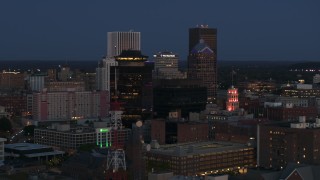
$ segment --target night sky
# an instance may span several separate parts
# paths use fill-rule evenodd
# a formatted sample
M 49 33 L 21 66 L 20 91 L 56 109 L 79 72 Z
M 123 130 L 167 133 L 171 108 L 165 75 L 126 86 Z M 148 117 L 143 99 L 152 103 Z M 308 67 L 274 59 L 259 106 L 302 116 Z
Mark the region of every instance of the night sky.
M 86 60 L 99 61 L 106 53 L 107 31 L 127 31 L 132 30 L 141 32 L 142 40 L 142 52 L 151 57 L 156 51 L 168 50 L 178 53 L 182 60 L 186 60 L 188 45 L 188 28 L 194 27 L 198 24 L 208 24 L 210 28 L 218 28 L 218 60 L 297 60 L 320 61 L 320 0 L 160 0 L 45 0 L 0 0 L 0 60 Z

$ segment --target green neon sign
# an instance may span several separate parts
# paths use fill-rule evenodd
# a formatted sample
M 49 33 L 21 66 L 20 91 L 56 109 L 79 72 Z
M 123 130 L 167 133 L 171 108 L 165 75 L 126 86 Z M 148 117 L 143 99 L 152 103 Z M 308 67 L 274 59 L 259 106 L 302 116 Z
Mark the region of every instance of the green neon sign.
M 100 129 L 100 132 L 104 133 L 109 131 L 109 129 Z

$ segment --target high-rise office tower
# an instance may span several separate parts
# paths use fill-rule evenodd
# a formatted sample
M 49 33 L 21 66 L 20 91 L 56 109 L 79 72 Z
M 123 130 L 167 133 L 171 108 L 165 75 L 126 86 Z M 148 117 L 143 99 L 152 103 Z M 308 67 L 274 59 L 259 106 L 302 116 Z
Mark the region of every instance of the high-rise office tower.
M 206 87 L 207 89 L 207 103 L 211 103 L 216 101 L 216 95 L 217 79 L 216 56 L 214 51 L 201 39 L 199 43 L 189 52 L 188 61 L 188 79 L 195 79 L 199 80 L 199 84 Z
M 141 50 L 141 41 L 140 32 L 136 32 L 130 31 L 128 32 L 108 32 L 107 49 L 107 57 L 112 57 L 120 55 L 123 50 Z
M 207 102 L 211 103 L 216 101 L 217 77 L 217 29 L 210 28 L 206 25 L 202 25 L 195 28 L 189 28 L 189 45 L 188 68 L 188 78 L 193 79 L 198 79 L 201 84 L 207 87 L 207 97 L 208 95 Z
M 131 50 L 124 50 L 120 55 L 115 57 L 115 59 L 119 66 L 111 67 L 110 82 L 111 80 L 110 88 L 111 96 L 111 100 L 113 101 L 117 100 L 118 102 L 123 103 L 122 109 L 124 113 L 122 115 L 123 121 L 122 123 L 126 126 L 132 124 L 127 120 L 133 120 L 135 121 L 142 118 L 142 111 L 144 113 L 152 107 L 152 75 L 153 63 L 147 61 L 148 57 L 142 54 L 141 51 Z
M 119 65 L 118 64 L 114 58 L 103 58 L 103 60 L 99 63 L 99 67 L 97 68 L 96 69 L 96 90 L 105 90 L 109 92 L 110 92 L 110 81 L 111 67 Z
M 204 41 L 208 46 L 215 54 L 215 58 L 217 54 L 217 29 L 213 28 L 209 28 L 208 25 L 201 25 L 194 28 L 190 28 L 189 31 L 189 52 L 199 43 L 200 39 L 203 39 Z

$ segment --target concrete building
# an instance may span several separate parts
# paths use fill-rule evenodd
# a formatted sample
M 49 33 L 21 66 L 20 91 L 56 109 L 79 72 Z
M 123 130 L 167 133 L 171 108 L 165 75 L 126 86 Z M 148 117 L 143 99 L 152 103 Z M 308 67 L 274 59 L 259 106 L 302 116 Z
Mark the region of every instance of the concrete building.
M 73 91 L 55 92 L 49 92 L 43 91 L 41 92 L 33 93 L 33 111 L 32 109 L 33 120 L 40 121 L 58 121 L 73 120 L 89 118 L 101 118 L 108 117 L 109 103 L 109 93 L 106 91 L 93 92 L 87 91 L 77 92 Z
M 141 49 L 141 41 L 140 32 L 128 31 L 130 32 L 108 32 L 107 37 L 108 35 L 107 46 L 107 57 L 113 57 L 117 56 L 121 54 L 123 50 L 136 50 L 140 51 Z
M 64 125 L 58 125 L 55 127 L 50 127 L 49 129 L 45 129 L 37 128 L 34 131 L 34 142 L 38 144 L 50 145 L 51 146 L 57 147 L 64 150 L 70 150 L 70 149 L 74 150 L 78 148 L 82 145 L 91 144 L 95 144 L 96 142 L 96 133 L 94 129 L 89 127 L 71 127 L 67 124 L 62 124 Z
M 159 52 L 153 56 L 154 58 L 154 64 L 153 79 L 186 79 L 187 77 L 186 73 L 183 73 L 178 70 L 178 65 L 179 57 L 177 54 L 170 52 Z
M 99 67 L 96 68 L 96 90 L 103 90 L 111 92 L 110 91 L 110 82 L 111 66 L 118 66 L 117 60 L 116 62 L 114 58 L 103 58 L 103 60 L 99 63 Z
M 305 117 L 300 117 L 300 121 L 292 122 L 271 123 L 259 126 L 257 132 L 258 139 L 257 143 L 258 149 L 258 156 L 257 160 L 260 167 L 277 169 L 283 169 L 287 164 L 291 162 L 297 164 L 307 164 L 320 165 L 320 143 L 318 139 L 320 136 L 320 120 L 318 119 L 312 122 L 306 122 Z
M 159 169 L 164 169 L 168 171 L 172 171 L 175 175 L 194 176 L 196 175 L 201 176 L 218 173 L 224 172 L 233 171 L 239 172 L 240 170 L 256 166 L 255 155 L 255 149 L 252 147 L 240 144 L 233 143 L 211 142 L 200 142 L 198 143 L 191 143 L 170 145 L 158 146 L 152 146 L 151 150 L 146 152 L 147 168 L 151 169 L 152 167 L 156 172 Z
M 108 125 L 103 128 L 95 128 L 83 126 L 71 126 L 68 124 L 56 124 L 58 125 L 53 125 L 49 128 L 46 129 L 42 128 L 36 128 L 34 132 L 34 139 L 35 143 L 50 145 L 56 147 L 63 149 L 76 149 L 83 145 L 89 144 L 92 145 L 94 144 L 101 148 L 108 148 L 115 144 L 116 144 L 115 137 L 114 133 L 112 133 L 110 125 Z M 117 145 L 123 145 L 127 142 L 130 135 L 131 130 L 125 128 L 117 130 Z
M 42 91 L 43 88 L 45 88 L 45 79 L 47 75 L 48 74 L 36 74 L 29 76 L 28 81 L 29 81 L 29 85 L 32 91 Z

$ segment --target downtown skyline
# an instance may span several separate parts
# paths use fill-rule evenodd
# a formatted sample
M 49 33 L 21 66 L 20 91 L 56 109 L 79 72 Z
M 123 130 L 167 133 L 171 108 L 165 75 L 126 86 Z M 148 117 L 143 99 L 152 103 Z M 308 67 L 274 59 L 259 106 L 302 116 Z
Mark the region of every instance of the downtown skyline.
M 0 2 L 0 60 L 84 60 L 97 61 L 107 54 L 107 32 L 133 30 L 141 33 L 141 46 L 142 52 L 150 57 L 160 51 L 168 50 L 179 54 L 181 60 L 186 60 L 188 53 L 188 29 L 203 24 L 207 25 L 211 28 L 218 28 L 218 61 L 229 60 L 272 60 L 315 61 L 320 60 L 320 26 L 317 22 L 320 18 L 319 1 L 301 1 L 297 0 L 271 1 L 255 1 L 251 0 L 239 1 L 232 0 L 227 2 L 213 1 L 206 0 L 201 2 L 188 1 L 167 1 L 151 2 L 144 0 L 137 2 L 126 1 L 108 2 L 97 1 L 88 3 L 87 1 L 77 1 L 33 2 L 16 1 Z

